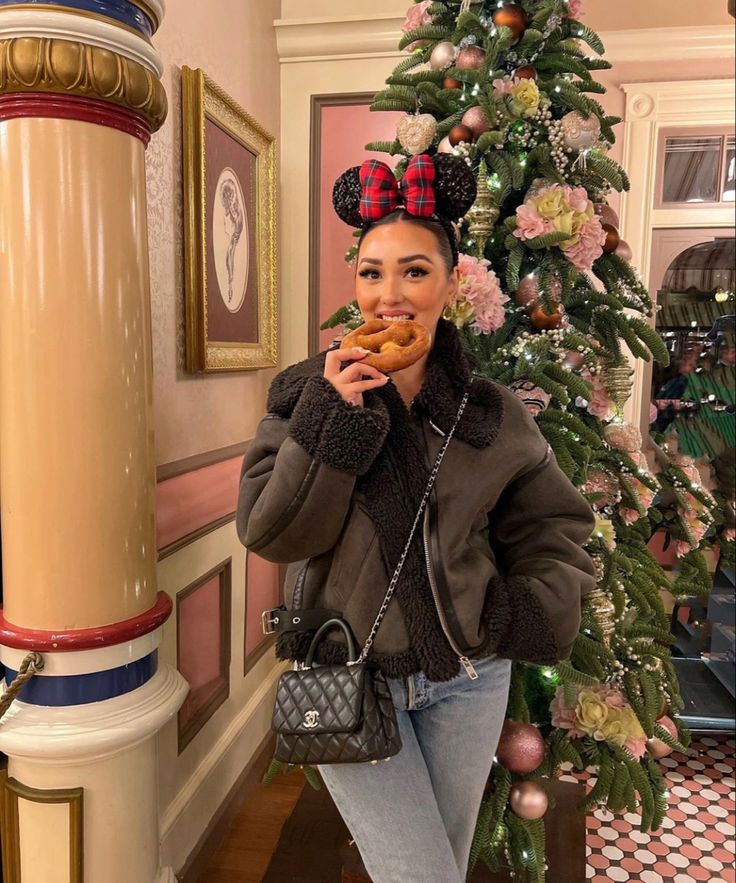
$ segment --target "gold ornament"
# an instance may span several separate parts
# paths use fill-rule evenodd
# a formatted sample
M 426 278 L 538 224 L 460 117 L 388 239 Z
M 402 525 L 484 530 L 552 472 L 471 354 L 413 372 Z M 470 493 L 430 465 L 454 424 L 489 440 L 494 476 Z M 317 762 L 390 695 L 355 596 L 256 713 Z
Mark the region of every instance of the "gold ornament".
M 413 155 L 421 154 L 431 145 L 436 134 L 437 124 L 435 118 L 430 114 L 411 114 L 402 118 L 397 125 L 397 137 L 402 146 Z
M 480 161 L 477 183 L 477 195 L 474 203 L 466 214 L 469 232 L 476 242 L 476 253 L 478 258 L 483 258 L 486 243 L 493 231 L 500 212 L 488 184 L 488 176 L 485 160 Z
M 155 75 L 138 63 L 104 49 L 72 41 L 32 37 L 0 41 L 0 94 L 18 92 L 55 93 L 95 98 L 126 108 L 143 116 L 155 131 L 161 127 L 167 115 L 167 102 L 165 90 Z
M 585 595 L 585 602 L 587 607 L 591 610 L 596 621 L 601 628 L 605 645 L 610 647 L 610 639 L 615 631 L 615 608 L 613 603 L 608 597 L 599 587 Z
M 625 359 L 617 364 L 611 364 L 604 368 L 603 376 L 605 389 L 621 413 L 624 406 L 630 397 L 633 384 L 631 379 L 633 372 L 627 360 Z

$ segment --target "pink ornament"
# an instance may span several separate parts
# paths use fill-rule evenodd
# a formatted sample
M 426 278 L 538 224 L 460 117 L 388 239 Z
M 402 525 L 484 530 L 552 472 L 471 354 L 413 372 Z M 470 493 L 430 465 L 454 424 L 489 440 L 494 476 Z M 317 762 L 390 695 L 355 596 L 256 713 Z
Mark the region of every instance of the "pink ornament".
M 450 141 L 449 137 L 445 136 L 439 143 L 437 148 L 438 152 L 445 153 L 452 153 L 453 149 L 453 146 Z
M 582 14 L 582 0 L 567 0 L 568 11 L 564 17 L 570 18 L 578 20 Z
M 482 134 L 489 130 L 489 125 L 488 120 L 482 108 L 478 106 L 469 108 L 462 117 L 462 124 L 466 125 L 473 132 L 473 136 L 475 140 Z
M 640 430 L 635 425 L 628 423 L 610 423 L 604 428 L 603 433 L 605 439 L 610 445 L 618 450 L 626 452 L 635 452 L 640 450 L 642 445 L 642 438 Z
M 655 737 L 647 741 L 647 750 L 654 759 L 660 759 L 672 753 L 673 749 L 660 739 Z M 664 715 L 655 722 L 663 727 L 670 735 L 674 739 L 678 739 L 678 735 L 676 726 L 669 716 Z
M 432 51 L 430 58 L 430 66 L 436 70 L 443 70 L 451 66 L 455 60 L 456 48 L 452 42 L 448 41 L 444 41 L 437 44 Z
M 548 809 L 548 798 L 544 788 L 534 781 L 522 781 L 514 784 L 511 789 L 509 799 L 512 810 L 519 817 L 526 820 L 534 820 L 542 818 Z
M 522 278 L 515 293 L 515 300 L 518 305 L 522 307 L 527 307 L 536 302 L 538 295 L 538 283 L 536 275 L 528 275 Z
M 512 772 L 521 775 L 530 773 L 540 765 L 545 756 L 545 742 L 539 731 L 534 725 L 515 721 L 507 719 L 504 724 L 497 750 L 497 758 L 500 763 Z
M 455 64 L 458 69 L 472 70 L 476 70 L 482 67 L 486 59 L 486 54 L 484 50 L 477 46 L 469 46 L 459 51 Z
M 619 218 L 616 212 L 606 203 L 599 203 L 594 205 L 595 212 L 600 218 L 602 224 L 608 224 L 618 229 L 620 225 Z
M 563 360 L 563 367 L 569 370 L 577 370 L 584 364 L 584 355 L 576 351 L 567 351 Z
M 629 244 L 624 240 L 620 240 L 618 245 L 614 253 L 623 260 L 630 262 L 633 256 L 632 250 Z

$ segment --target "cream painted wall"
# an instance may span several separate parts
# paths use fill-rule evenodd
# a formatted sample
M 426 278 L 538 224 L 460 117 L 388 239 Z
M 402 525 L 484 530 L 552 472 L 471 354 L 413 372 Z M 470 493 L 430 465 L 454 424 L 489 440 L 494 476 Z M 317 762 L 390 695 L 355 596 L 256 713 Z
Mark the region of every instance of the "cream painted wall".
M 183 372 L 184 323 L 183 279 L 180 67 L 185 64 L 192 68 L 200 67 L 277 138 L 277 163 L 279 143 L 279 68 L 273 23 L 280 15 L 280 0 L 217 0 L 216 5 L 195 0 L 179 0 L 168 4 L 166 17 L 154 40 L 166 67 L 163 80 L 170 102 L 170 112 L 164 127 L 153 138 L 147 154 L 147 177 L 152 306 L 156 464 L 162 464 L 252 438 L 263 411 L 266 392 L 274 370 L 195 376 Z
M 584 22 L 596 30 L 621 30 L 633 28 L 676 27 L 696 25 L 722 25 L 734 21 L 728 16 L 726 0 L 707 0 L 696 4 L 688 0 L 588 0 L 584 0 Z M 351 0 L 347 10 L 345 0 L 282 0 L 282 18 L 300 19 L 320 17 L 345 19 L 348 15 L 378 15 L 403 13 L 410 4 L 411 0 Z

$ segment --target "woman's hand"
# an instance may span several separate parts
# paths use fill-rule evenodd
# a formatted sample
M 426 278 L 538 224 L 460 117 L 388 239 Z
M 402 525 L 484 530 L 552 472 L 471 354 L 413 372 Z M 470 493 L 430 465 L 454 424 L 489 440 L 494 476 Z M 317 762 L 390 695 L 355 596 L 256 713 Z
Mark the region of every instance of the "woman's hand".
M 359 407 L 363 406 L 363 392 L 383 386 L 389 379 L 387 375 L 368 365 L 364 365 L 359 361 L 366 357 L 370 351 L 360 348 L 331 350 L 327 353 L 325 360 L 324 377 L 331 383 L 346 402 Z M 353 362 L 341 371 L 341 366 L 348 361 Z

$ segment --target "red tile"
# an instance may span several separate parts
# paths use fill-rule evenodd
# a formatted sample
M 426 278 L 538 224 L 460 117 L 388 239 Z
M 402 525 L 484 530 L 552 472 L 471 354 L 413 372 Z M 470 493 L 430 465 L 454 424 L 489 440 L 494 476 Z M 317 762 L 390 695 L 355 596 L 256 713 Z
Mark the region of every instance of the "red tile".
M 672 835 L 679 837 L 683 840 L 687 841 L 692 839 L 696 835 L 688 828 L 680 825 L 676 825 L 672 830 Z
M 660 874 L 664 879 L 673 878 L 677 871 L 673 866 L 666 862 L 662 861 L 656 861 L 653 867 L 654 872 Z
M 625 853 L 629 853 L 633 854 L 635 850 L 639 848 L 639 844 L 627 837 L 623 837 L 615 840 L 615 845 Z
M 602 870 L 610 866 L 610 860 L 604 856 L 596 853 L 592 853 L 588 858 L 588 864 L 594 868 Z
M 711 854 L 713 858 L 723 863 L 725 867 L 731 867 L 733 863 L 733 854 L 728 850 L 721 847 L 716 847 Z
M 667 845 L 653 838 L 646 848 L 651 852 L 659 856 L 666 856 L 670 854 L 671 849 Z
M 606 844 L 608 842 L 598 835 L 588 834 L 586 840 L 587 845 L 594 849 L 602 849 Z
M 627 857 L 621 860 L 620 864 L 623 869 L 632 874 L 639 874 L 644 869 L 642 863 L 631 857 Z
M 694 865 L 687 869 L 690 876 L 697 881 L 708 881 L 712 879 L 712 872 L 705 868 L 699 865 Z
M 624 833 L 628 833 L 633 829 L 630 823 L 623 819 L 615 819 L 609 823 L 609 827 L 610 827 L 617 831 Z

